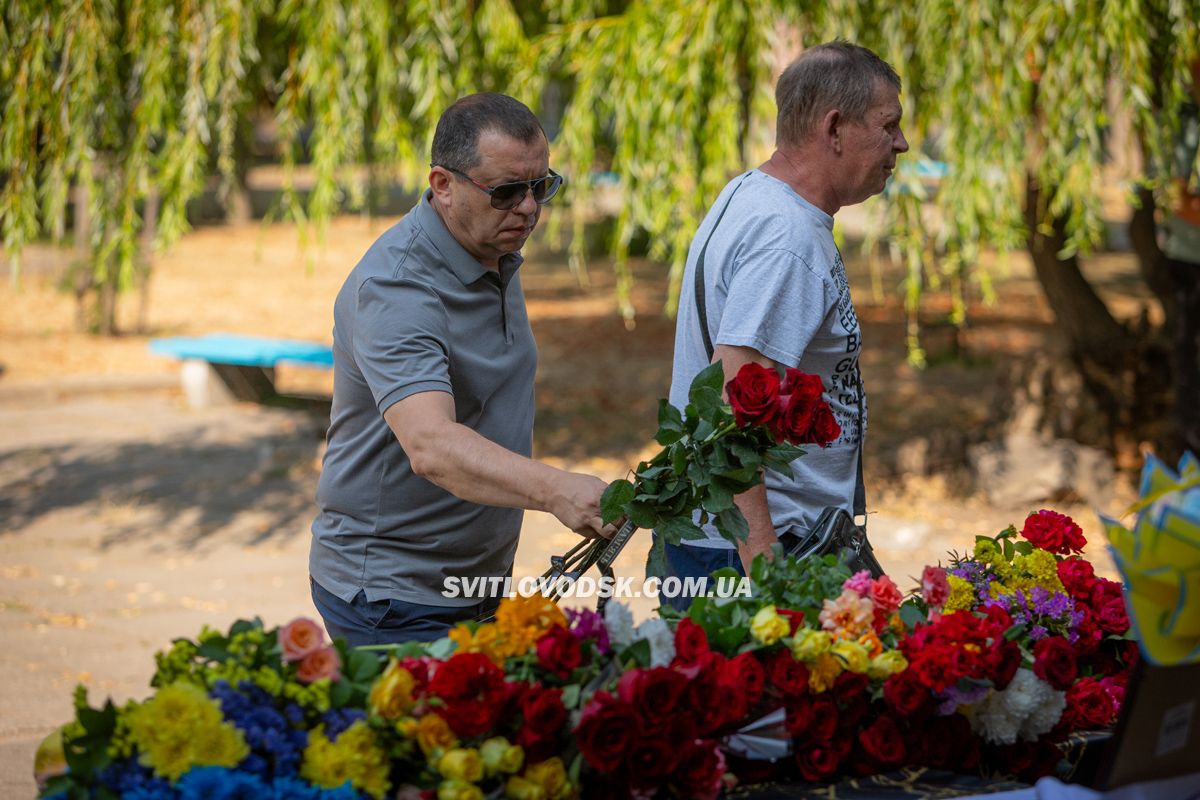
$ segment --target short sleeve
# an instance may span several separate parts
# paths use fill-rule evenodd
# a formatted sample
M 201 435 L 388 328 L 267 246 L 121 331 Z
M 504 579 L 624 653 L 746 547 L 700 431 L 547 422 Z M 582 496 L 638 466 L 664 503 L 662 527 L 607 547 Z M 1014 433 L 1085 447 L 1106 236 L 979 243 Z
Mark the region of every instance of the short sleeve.
M 720 327 L 714 340 L 718 344 L 750 347 L 777 362 L 791 368 L 798 365 L 804 352 L 820 328 L 830 308 L 829 292 L 832 287 L 799 255 L 787 249 L 759 249 L 748 252 L 733 268 L 720 321 Z
M 445 310 L 436 293 L 428 287 L 406 281 L 373 278 L 364 282 L 358 289 L 353 346 L 354 356 L 381 413 L 404 398 L 425 391 L 442 391 L 452 394 L 449 366 L 449 338 Z

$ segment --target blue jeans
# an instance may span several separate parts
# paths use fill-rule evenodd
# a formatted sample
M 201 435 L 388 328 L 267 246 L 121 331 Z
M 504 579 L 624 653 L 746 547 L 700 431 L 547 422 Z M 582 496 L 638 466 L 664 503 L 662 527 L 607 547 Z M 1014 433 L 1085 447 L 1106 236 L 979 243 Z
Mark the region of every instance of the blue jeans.
M 444 637 L 450 629 L 460 622 L 492 614 L 498 604 L 498 599 L 488 598 L 475 605 L 460 607 L 429 606 L 396 599 L 367 600 L 364 591 L 360 590 L 349 603 L 330 592 L 310 577 L 312 600 L 324 621 L 326 629 L 331 637 L 343 637 L 350 647 L 369 645 L 397 644 L 409 641 L 432 641 Z
M 686 544 L 674 545 L 666 544 L 667 573 L 663 578 L 674 576 L 681 579 L 692 578 L 706 578 L 719 568 L 732 567 L 741 576 L 745 575 L 741 560 L 736 550 L 732 549 L 703 548 Z M 698 595 L 681 593 L 674 596 L 662 598 L 666 604 L 681 612 L 686 612 L 693 598 Z M 691 588 L 685 584 L 685 588 Z

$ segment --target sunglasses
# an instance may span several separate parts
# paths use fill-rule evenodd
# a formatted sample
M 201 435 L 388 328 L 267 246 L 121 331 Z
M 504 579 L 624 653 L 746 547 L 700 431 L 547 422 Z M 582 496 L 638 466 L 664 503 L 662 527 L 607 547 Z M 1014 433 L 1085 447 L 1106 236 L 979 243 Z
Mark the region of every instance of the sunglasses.
M 550 169 L 547 176 L 527 181 L 517 181 L 491 186 L 478 182 L 462 171 L 445 165 L 434 165 L 442 168 L 468 181 L 477 188 L 489 195 L 491 207 L 500 210 L 511 210 L 523 201 L 527 192 L 531 192 L 535 202 L 540 205 L 547 203 L 557 192 L 563 183 L 563 177 Z

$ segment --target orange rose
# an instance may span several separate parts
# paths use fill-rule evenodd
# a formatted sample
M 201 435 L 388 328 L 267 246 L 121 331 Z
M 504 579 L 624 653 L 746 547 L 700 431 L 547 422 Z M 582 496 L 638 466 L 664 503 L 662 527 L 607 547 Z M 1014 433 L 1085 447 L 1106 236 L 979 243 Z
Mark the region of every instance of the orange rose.
M 311 683 L 324 678 L 334 681 L 340 679 L 340 659 L 335 648 L 331 647 L 324 647 L 306 655 L 300 662 L 297 672 L 297 680 L 303 683 Z
M 316 622 L 304 617 L 299 617 L 289 623 L 278 632 L 278 640 L 283 653 L 284 660 L 288 662 L 300 661 L 310 654 L 320 650 L 324 645 L 324 631 Z

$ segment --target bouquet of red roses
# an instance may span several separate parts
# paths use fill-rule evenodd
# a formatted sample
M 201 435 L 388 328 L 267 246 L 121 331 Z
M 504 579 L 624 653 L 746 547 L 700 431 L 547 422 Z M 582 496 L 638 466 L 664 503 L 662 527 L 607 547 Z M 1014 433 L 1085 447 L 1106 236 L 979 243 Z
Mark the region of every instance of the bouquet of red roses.
M 776 370 L 749 362 L 724 387 L 728 403 L 721 396 L 724 371 L 719 361 L 701 371 L 690 386 L 687 406 L 681 411 L 664 400 L 660 401 L 656 441 L 664 447 L 654 457 L 639 464 L 631 480 L 621 479 L 611 483 L 601 500 L 602 517 L 607 524 L 623 517 L 639 528 L 656 530 L 656 548 L 661 559 L 664 543 L 678 544 L 682 540 L 704 538 L 700 526 L 711 520 L 719 532 L 733 543 L 746 540 L 748 525 L 733 498 L 761 482 L 763 468 L 790 474 L 790 462 L 804 454 L 803 444 L 827 445 L 841 433 L 825 398 L 820 377 L 789 368 L 781 380 Z

